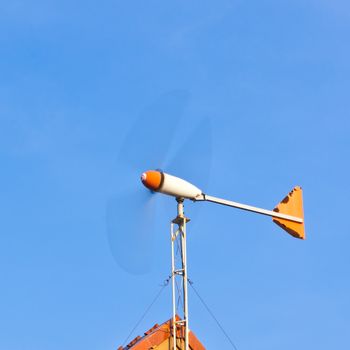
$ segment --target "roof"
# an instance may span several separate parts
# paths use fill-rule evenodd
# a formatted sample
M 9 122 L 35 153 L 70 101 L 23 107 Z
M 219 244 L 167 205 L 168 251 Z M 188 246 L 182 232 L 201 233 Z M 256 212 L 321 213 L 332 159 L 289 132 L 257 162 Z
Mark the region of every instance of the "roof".
M 121 346 L 116 350 L 146 350 L 153 349 L 166 350 L 171 348 L 172 342 L 172 319 L 171 319 L 160 325 L 156 324 L 151 328 L 145 332 L 143 336 L 138 336 L 131 341 L 126 347 Z M 189 346 L 191 350 L 205 350 L 205 348 L 200 342 L 192 331 L 189 331 Z M 178 327 L 177 338 L 177 349 L 184 349 L 184 327 Z

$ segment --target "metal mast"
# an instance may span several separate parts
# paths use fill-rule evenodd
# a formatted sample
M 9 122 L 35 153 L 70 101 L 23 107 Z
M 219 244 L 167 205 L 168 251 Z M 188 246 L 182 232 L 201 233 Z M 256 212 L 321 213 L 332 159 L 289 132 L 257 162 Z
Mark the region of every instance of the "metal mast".
M 180 337 L 180 348 L 181 346 L 181 338 L 184 339 L 184 350 L 189 350 L 189 336 L 188 313 L 188 300 L 187 267 L 186 236 L 186 225 L 189 219 L 184 216 L 183 206 L 184 198 L 176 198 L 177 202 L 177 216 L 171 223 L 171 238 L 172 260 L 172 295 L 173 317 L 172 323 L 173 325 L 173 340 L 172 349 L 177 350 L 177 337 Z M 177 315 L 177 303 L 182 302 L 183 309 L 182 316 Z M 180 261 L 176 260 L 177 253 L 180 253 Z M 181 293 L 181 288 L 182 290 L 182 296 Z

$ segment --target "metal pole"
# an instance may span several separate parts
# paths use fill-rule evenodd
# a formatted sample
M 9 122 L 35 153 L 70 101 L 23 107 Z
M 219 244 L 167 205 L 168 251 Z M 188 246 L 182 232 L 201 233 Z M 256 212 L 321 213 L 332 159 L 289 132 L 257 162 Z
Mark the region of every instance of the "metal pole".
M 171 247 L 172 253 L 171 251 L 172 259 L 172 275 L 171 273 L 172 279 L 172 294 L 173 314 L 173 319 L 172 323 L 173 329 L 173 350 L 176 350 L 176 304 L 175 283 L 175 260 L 174 243 L 176 236 L 174 232 L 174 223 L 171 223 Z
M 187 274 L 187 263 L 186 234 L 186 220 L 184 217 L 183 219 L 181 240 L 182 250 L 182 257 L 183 279 L 183 295 L 184 309 L 185 331 L 185 350 L 189 350 L 189 331 L 188 310 L 188 295 Z
M 186 237 L 186 223 L 190 220 L 184 216 L 183 205 L 184 198 L 176 198 L 177 202 L 177 217 L 172 221 L 171 228 L 172 265 L 172 292 L 173 314 L 173 350 L 177 350 L 177 330 L 179 325 L 180 329 L 184 330 L 184 350 L 189 350 L 189 338 L 188 315 L 188 299 L 187 264 Z M 177 275 L 181 279 L 183 291 L 182 293 L 183 309 L 183 317 L 178 320 L 176 318 L 176 302 L 177 296 L 176 281 Z M 175 256 L 176 255 L 175 248 L 175 241 L 179 239 L 179 247 L 181 251 L 181 265 L 179 261 L 177 266 Z M 177 230 L 174 229 L 174 224 L 177 224 Z

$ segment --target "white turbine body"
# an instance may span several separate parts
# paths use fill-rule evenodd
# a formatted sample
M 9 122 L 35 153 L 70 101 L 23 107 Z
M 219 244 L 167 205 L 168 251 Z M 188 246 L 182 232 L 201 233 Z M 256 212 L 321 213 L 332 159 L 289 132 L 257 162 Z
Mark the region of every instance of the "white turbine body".
M 166 173 L 163 173 L 163 181 L 158 191 L 165 194 L 181 198 L 191 199 L 193 200 L 201 196 L 203 192 L 199 188 L 188 182 L 182 179 Z

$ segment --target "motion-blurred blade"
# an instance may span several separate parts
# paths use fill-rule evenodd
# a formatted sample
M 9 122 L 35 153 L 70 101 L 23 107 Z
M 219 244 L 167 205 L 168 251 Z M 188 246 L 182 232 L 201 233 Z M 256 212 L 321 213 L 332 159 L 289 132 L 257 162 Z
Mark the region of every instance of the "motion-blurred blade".
M 188 136 L 185 142 L 181 146 L 171 161 L 164 167 L 164 171 L 175 175 L 188 181 L 198 187 L 205 192 L 207 192 L 212 168 L 212 128 L 210 118 L 202 118 Z M 196 205 L 192 205 L 190 202 L 186 204 L 186 208 L 190 208 L 191 217 L 192 219 L 196 216 L 200 206 Z
M 149 270 L 152 264 L 153 236 L 155 209 L 154 207 L 156 195 L 141 188 L 136 191 L 132 191 L 113 196 L 108 200 L 107 207 L 107 227 L 108 239 L 111 252 L 117 263 L 125 270 L 134 274 L 144 274 Z
M 177 90 L 163 95 L 143 112 L 136 121 L 127 136 L 119 152 L 118 163 L 122 166 L 132 167 L 140 172 L 150 169 L 161 168 L 174 136 L 177 126 L 180 122 L 187 104 L 189 96 L 187 92 L 182 90 Z
M 149 169 L 161 168 L 171 145 L 177 126 L 182 118 L 190 95 L 184 90 L 176 90 L 162 95 L 139 116 L 126 136 L 117 156 L 117 166 L 115 172 L 115 194 L 107 203 L 107 231 L 112 255 L 119 266 L 130 273 L 141 274 L 148 272 L 152 264 L 154 231 L 155 203 L 156 195 L 150 197 L 151 193 L 144 189 L 140 181 L 141 173 Z M 126 188 L 133 189 L 127 193 Z

